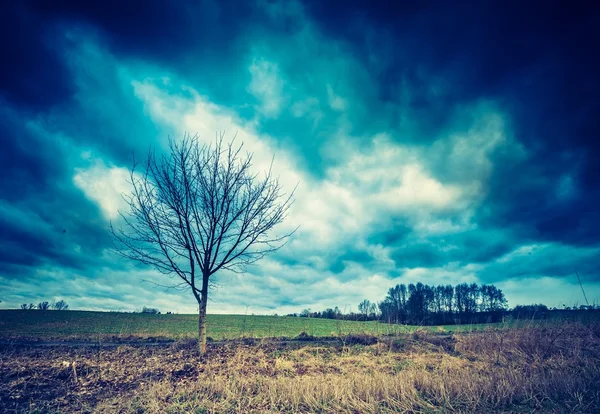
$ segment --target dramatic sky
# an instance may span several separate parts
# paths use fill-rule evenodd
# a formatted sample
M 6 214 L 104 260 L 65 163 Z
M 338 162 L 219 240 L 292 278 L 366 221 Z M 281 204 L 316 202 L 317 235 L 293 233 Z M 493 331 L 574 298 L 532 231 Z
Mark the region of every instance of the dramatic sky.
M 388 288 L 398 283 L 454 284 L 464 282 L 493 283 L 504 291 L 511 305 L 539 302 L 552 306 L 585 304 L 576 271 L 591 302 L 600 302 L 600 151 L 599 13 L 576 2 L 539 2 L 469 2 L 235 1 L 3 1 L 0 16 L 0 254 L 0 307 L 9 308 L 24 302 L 64 299 L 75 309 L 134 310 L 145 305 L 178 312 L 194 312 L 197 304 L 189 293 L 162 289 L 142 280 L 170 283 L 164 276 L 116 258 L 109 252 L 108 223 L 118 219 L 132 153 L 141 158 L 151 145 L 164 149 L 169 137 L 180 139 L 186 131 L 209 143 L 220 130 L 255 153 L 256 169 L 263 169 L 275 155 L 275 170 L 289 191 L 299 182 L 294 206 L 281 230 L 301 227 L 285 247 L 244 274 L 218 273 L 208 312 L 284 313 L 335 307 L 353 311 L 361 299 L 382 300 Z

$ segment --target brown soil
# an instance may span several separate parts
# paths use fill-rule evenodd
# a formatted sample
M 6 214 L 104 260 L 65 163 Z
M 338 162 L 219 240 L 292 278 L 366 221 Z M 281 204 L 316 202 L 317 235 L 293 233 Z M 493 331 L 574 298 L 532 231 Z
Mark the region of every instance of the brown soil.
M 206 357 L 199 357 L 196 341 L 188 341 L 154 346 L 68 347 L 5 346 L 0 348 L 0 413 L 52 412 L 312 412 L 595 412 L 600 406 L 600 331 L 597 327 L 567 326 L 554 329 L 528 329 L 449 336 L 432 335 L 425 332 L 398 337 L 374 338 L 370 336 L 347 337 L 344 341 L 320 342 L 278 341 L 212 343 Z

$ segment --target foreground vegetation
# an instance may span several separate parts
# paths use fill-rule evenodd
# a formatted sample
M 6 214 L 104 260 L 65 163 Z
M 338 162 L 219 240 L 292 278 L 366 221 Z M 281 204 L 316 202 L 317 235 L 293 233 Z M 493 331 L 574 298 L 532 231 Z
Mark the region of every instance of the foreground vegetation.
M 29 339 L 85 339 L 90 340 L 135 337 L 139 338 L 156 337 L 168 339 L 177 339 L 194 338 L 198 336 L 198 315 L 152 314 L 76 311 L 61 312 L 53 311 L 0 310 L 0 339 L 22 338 Z M 386 324 L 373 321 L 368 322 L 276 316 L 232 315 L 208 315 L 207 320 L 208 336 L 214 340 L 233 339 L 243 337 L 261 338 L 268 337 L 294 337 L 302 333 L 318 337 L 329 336 L 337 336 L 355 333 L 378 335 L 404 333 L 412 331 L 417 328 L 393 324 Z M 429 329 L 440 331 L 472 330 L 484 328 L 489 325 L 465 325 L 463 326 L 433 327 Z
M 270 412 L 304 413 L 309 412 L 349 412 L 372 413 L 397 412 L 597 412 L 600 405 L 600 323 L 585 324 L 571 323 L 543 327 L 535 326 L 461 334 L 436 334 L 423 330 L 393 337 L 347 336 L 337 343 L 303 346 L 297 343 L 284 344 L 268 342 L 252 345 L 229 343 L 209 346 L 207 358 L 200 357 L 195 341 L 189 340 L 162 347 L 76 348 L 3 348 L 0 352 L 0 412 L 134 412 L 139 413 Z

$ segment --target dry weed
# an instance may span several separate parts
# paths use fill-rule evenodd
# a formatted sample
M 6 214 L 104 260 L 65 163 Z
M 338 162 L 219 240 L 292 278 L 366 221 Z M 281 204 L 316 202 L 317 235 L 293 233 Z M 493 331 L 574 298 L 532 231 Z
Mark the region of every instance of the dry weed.
M 488 331 L 452 336 L 442 336 L 425 332 L 393 338 L 381 338 L 376 344 L 348 346 L 323 346 L 317 343 L 299 347 L 270 344 L 213 347 L 208 360 L 199 360 L 194 343 L 154 349 L 125 347 L 102 351 L 97 355 L 94 350 L 34 350 L 13 352 L 10 358 L 0 358 L 0 411 L 12 408 L 25 412 L 31 408 L 76 412 L 202 413 L 271 412 L 303 413 L 322 412 L 380 413 L 391 412 L 597 412 L 600 405 L 600 329 L 595 325 L 588 326 L 571 323 L 559 326 L 527 327 L 502 331 Z M 76 363 L 78 380 L 74 381 L 72 362 Z M 44 397 L 52 404 L 43 404 Z

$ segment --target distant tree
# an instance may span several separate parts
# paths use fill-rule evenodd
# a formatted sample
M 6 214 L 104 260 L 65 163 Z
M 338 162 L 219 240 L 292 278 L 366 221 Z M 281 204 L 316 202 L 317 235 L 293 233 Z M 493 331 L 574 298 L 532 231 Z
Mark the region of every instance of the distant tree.
M 133 194 L 125 197 L 130 212 L 122 214 L 125 229 L 111 228 L 115 251 L 122 256 L 153 267 L 161 273 L 179 278 L 180 283 L 173 286 L 189 289 L 198 303 L 199 313 L 199 347 L 202 354 L 206 354 L 206 312 L 211 277 L 222 269 L 241 273 L 266 255 L 279 249 L 293 232 L 275 235 L 272 230 L 284 220 L 293 202 L 293 193 L 284 194 L 281 184 L 269 169 L 262 178 L 252 172 L 252 154 L 242 154 L 243 146 L 224 145 L 222 135 L 214 146 L 202 145 L 196 137 L 185 137 L 180 143 L 170 141 L 170 154 L 159 157 L 151 150 L 141 174 L 137 174 L 135 162 L 130 174 Z
M 53 308 L 60 311 L 63 310 L 68 310 L 69 306 L 64 300 L 60 300 L 55 303 L 54 302 Z
M 38 310 L 46 310 L 50 309 L 50 303 L 46 301 L 42 302 L 39 302 L 37 306 Z
M 456 286 L 448 285 L 431 286 L 421 283 L 407 285 L 401 284 L 389 289 L 386 298 L 378 304 L 380 319 L 389 323 L 432 324 L 496 322 L 502 319 L 502 313 L 507 307 L 507 302 L 502 291 L 492 285 L 479 286 L 475 283 L 463 283 Z
M 408 312 L 412 323 L 423 324 L 427 321 L 432 303 L 434 302 L 434 293 L 432 288 L 419 282 L 415 285 L 410 283 L 408 287 L 409 295 L 407 303 Z
M 364 299 L 358 306 L 358 310 L 365 320 L 368 318 L 369 313 L 371 309 L 371 303 L 368 299 Z
M 446 285 L 443 290 L 444 294 L 444 308 L 446 312 L 450 315 L 452 315 L 454 311 L 454 306 L 453 308 L 454 300 L 454 287 L 451 285 Z
M 407 323 L 407 311 L 408 293 L 406 285 L 400 284 L 389 289 L 385 300 L 379 304 L 379 307 L 381 318 L 389 323 L 393 322 L 398 323 Z
M 331 319 L 335 319 L 336 316 L 335 313 L 334 309 L 330 308 L 327 308 L 327 309 L 320 313 L 322 318 Z
M 506 309 L 507 303 L 502 290 L 492 285 L 482 285 L 480 289 L 481 295 L 481 311 L 486 312 L 491 312 L 498 311 Z
M 368 314 L 368 319 L 371 320 L 375 320 L 378 318 L 379 314 L 379 309 L 377 303 L 371 302 L 373 303 L 370 303 Z
M 141 312 L 141 313 L 148 314 L 160 314 L 160 313 L 159 309 L 155 308 L 151 308 L 147 307 L 144 306 Z
M 476 283 L 472 283 L 466 288 L 465 305 L 465 313 L 470 317 L 479 310 L 479 305 L 480 291 L 479 287 Z
M 454 289 L 455 294 L 455 298 L 454 302 L 457 313 L 461 322 L 466 322 L 466 316 L 469 310 L 468 303 L 469 287 L 467 283 L 463 283 L 457 285 Z
M 443 306 L 444 300 L 443 302 L 444 294 L 444 286 L 440 285 L 434 288 L 433 287 L 434 297 L 433 305 L 434 311 L 438 316 L 442 314 L 443 310 Z
M 480 323 L 499 322 L 506 316 L 507 302 L 502 291 L 493 285 L 485 285 L 479 286 L 475 283 L 468 284 L 463 283 L 454 287 L 450 285 L 431 286 L 421 283 L 408 285 L 401 284 L 390 288 L 384 300 L 378 303 L 373 303 L 367 300 L 362 301 L 358 306 L 358 313 L 342 314 L 337 307 L 333 309 L 329 308 L 319 312 L 304 311 L 302 315 L 317 318 L 331 318 L 353 320 L 368 320 L 377 319 L 390 323 L 403 323 L 431 325 L 462 323 Z
M 307 308 L 303 310 L 302 311 L 300 314 L 301 317 L 309 317 L 311 310 L 308 308 Z
M 31 310 L 35 309 L 37 307 L 32 303 L 31 302 L 28 306 L 28 309 Z
M 21 304 L 20 309 L 25 310 L 27 310 L 29 307 L 29 305 L 25 303 L 23 304 Z

